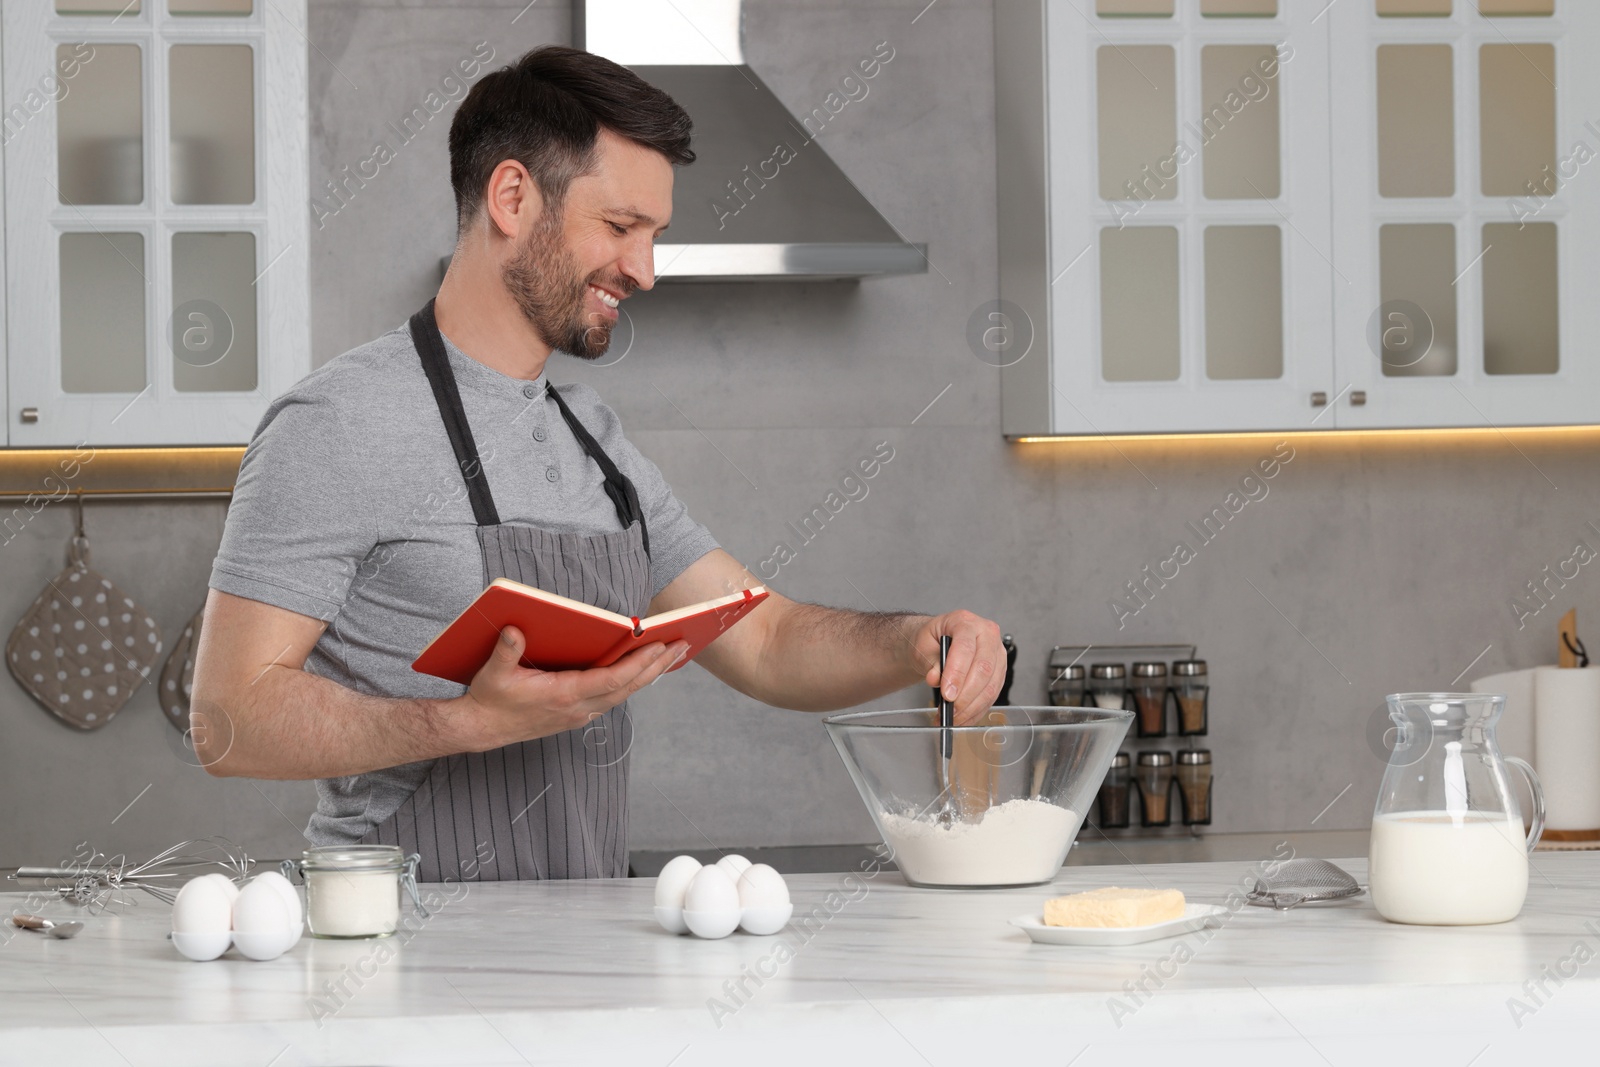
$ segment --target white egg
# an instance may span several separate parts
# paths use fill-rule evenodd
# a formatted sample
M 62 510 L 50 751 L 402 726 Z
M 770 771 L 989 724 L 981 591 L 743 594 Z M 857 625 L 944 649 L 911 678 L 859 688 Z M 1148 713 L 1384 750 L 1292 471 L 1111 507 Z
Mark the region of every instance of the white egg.
M 731 880 L 736 883 L 743 873 L 752 866 L 751 862 L 741 855 L 730 854 L 721 858 L 716 865 L 722 869 L 729 875 Z
M 237 883 L 224 874 L 218 872 L 201 876 L 207 879 L 214 881 L 223 891 L 227 896 L 231 907 L 232 903 L 237 897 L 240 889 Z
M 794 911 L 785 880 L 776 870 L 766 864 L 755 864 L 745 871 L 737 885 L 741 903 L 741 915 L 740 926 L 748 933 L 759 935 L 775 935 L 787 924 Z
M 780 873 L 767 864 L 754 864 L 741 875 L 737 886 L 741 908 L 762 908 L 779 907 L 791 903 L 787 885 Z
M 175 931 L 171 935 L 172 942 L 181 954 L 194 961 L 208 961 L 218 958 L 232 945 L 232 931 L 220 931 L 200 933 L 187 933 Z
M 691 881 L 702 867 L 701 863 L 692 856 L 680 855 L 668 862 L 663 868 L 656 880 L 654 902 L 657 907 L 680 908 L 684 906 L 686 892 Z
M 685 894 L 684 904 L 685 910 L 701 912 L 738 907 L 738 894 L 735 882 L 722 867 L 714 865 L 701 868 L 690 881 Z
M 234 945 L 247 957 L 257 960 L 271 960 L 283 954 L 298 937 L 298 930 L 291 929 L 291 914 L 279 892 L 271 883 L 257 878 L 248 883 L 241 891 L 233 909 Z
M 194 934 L 216 934 L 232 929 L 232 899 L 213 877 L 208 875 L 189 880 L 178 892 L 172 908 L 172 929 L 175 933 Z
M 298 941 L 303 929 L 303 911 L 299 895 L 287 878 L 277 871 L 266 871 L 256 876 L 251 884 L 260 883 L 271 886 L 283 902 L 288 916 L 289 948 Z
M 728 936 L 738 927 L 741 916 L 738 890 L 732 878 L 719 866 L 707 866 L 700 869 L 689 884 L 684 900 L 683 921 L 691 932 L 702 938 L 714 939 Z

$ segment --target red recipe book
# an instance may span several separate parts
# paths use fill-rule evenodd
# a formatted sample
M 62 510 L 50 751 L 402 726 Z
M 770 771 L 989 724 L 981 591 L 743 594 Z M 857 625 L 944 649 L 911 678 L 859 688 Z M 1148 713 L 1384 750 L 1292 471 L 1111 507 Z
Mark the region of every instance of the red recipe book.
M 412 665 L 415 671 L 467 685 L 488 659 L 504 626 L 516 626 L 527 641 L 521 666 L 551 671 L 609 666 L 634 649 L 658 642 L 668 645 L 683 639 L 691 646 L 675 669 L 680 668 L 769 595 L 761 586 L 732 595 L 644 618 L 629 617 L 506 579 L 496 579 L 421 652 Z

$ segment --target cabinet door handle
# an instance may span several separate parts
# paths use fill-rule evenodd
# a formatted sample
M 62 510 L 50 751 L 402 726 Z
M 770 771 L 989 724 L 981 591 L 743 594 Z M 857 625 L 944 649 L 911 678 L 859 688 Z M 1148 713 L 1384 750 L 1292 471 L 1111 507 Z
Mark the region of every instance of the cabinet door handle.
M 1367 394 L 1365 390 L 1352 390 L 1350 394 L 1350 402 L 1352 406 L 1365 406 L 1367 399 Z
M 22 423 L 28 424 L 37 423 L 39 415 L 37 407 L 28 406 L 21 409 L 20 414 L 20 419 Z
M 1324 391 L 1315 391 L 1311 393 L 1311 405 L 1314 407 L 1322 407 L 1327 405 L 1327 393 Z

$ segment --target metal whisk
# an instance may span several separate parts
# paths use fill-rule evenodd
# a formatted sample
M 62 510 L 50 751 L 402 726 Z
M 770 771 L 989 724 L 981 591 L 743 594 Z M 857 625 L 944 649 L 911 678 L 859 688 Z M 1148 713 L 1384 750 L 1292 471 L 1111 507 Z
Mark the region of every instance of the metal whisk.
M 940 826 L 949 826 L 961 819 L 960 800 L 954 789 L 952 761 L 953 757 L 953 703 L 944 697 L 945 673 L 951 642 L 950 636 L 941 636 L 939 640 L 939 683 L 934 692 L 940 715 L 940 760 L 941 806 L 936 818 Z
M 101 906 L 122 889 L 139 889 L 170 905 L 182 885 L 192 878 L 209 873 L 222 873 L 237 882 L 247 877 L 254 862 L 240 847 L 219 836 L 182 842 L 141 863 L 130 862 L 125 855 L 108 856 L 96 852 L 85 860 L 61 867 L 21 867 L 12 876 L 17 882 L 43 882 L 53 887 L 66 901 L 92 907 Z

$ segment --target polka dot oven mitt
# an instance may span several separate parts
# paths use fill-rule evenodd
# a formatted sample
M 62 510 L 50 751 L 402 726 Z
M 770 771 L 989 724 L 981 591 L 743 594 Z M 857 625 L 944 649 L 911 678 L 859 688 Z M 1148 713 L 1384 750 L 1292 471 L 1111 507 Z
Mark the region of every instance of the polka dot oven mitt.
M 182 733 L 187 733 L 190 727 L 189 715 L 196 651 L 204 611 L 203 606 L 190 620 L 176 642 L 160 674 L 158 688 L 158 700 L 161 708 L 171 725 Z
M 50 712 L 69 725 L 85 731 L 103 727 L 131 697 L 163 651 L 160 633 L 153 619 L 114 583 L 88 567 L 87 541 L 79 536 L 73 540 L 68 567 L 50 581 L 11 633 L 6 650 L 7 665 L 22 688 Z

